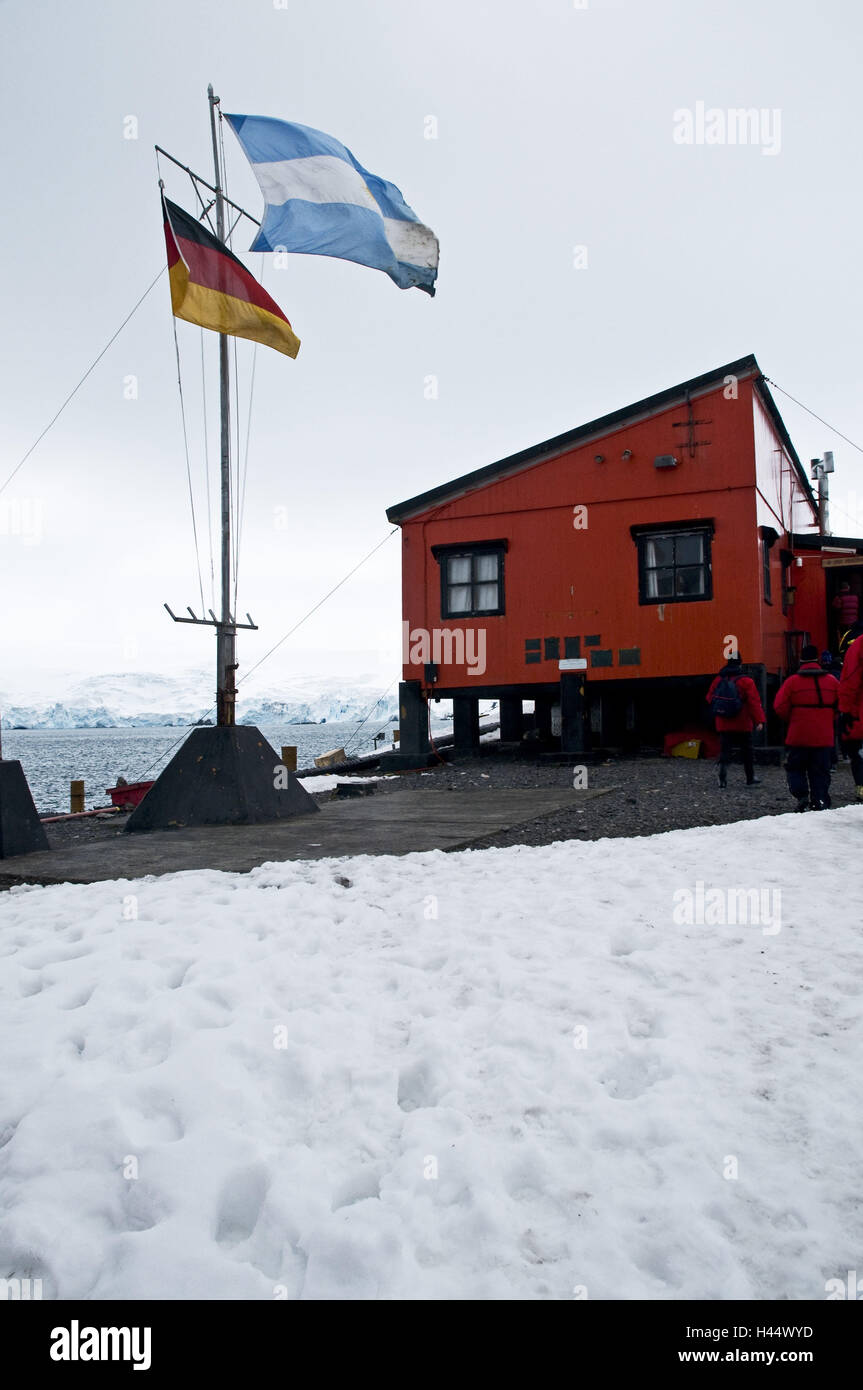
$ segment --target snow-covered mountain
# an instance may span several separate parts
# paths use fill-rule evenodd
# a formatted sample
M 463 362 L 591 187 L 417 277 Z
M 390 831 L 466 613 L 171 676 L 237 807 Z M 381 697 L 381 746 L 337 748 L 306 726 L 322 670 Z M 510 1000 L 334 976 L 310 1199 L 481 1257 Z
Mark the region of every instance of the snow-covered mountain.
M 196 670 L 176 677 L 147 673 L 114 673 L 65 682 L 57 676 L 43 692 L 0 689 L 0 717 L 5 728 L 46 729 L 181 726 L 214 717 L 214 704 L 207 704 L 213 673 Z M 248 696 L 240 685 L 237 707 L 238 721 L 256 724 L 350 720 L 363 718 L 379 699 L 374 718 L 383 722 L 398 713 L 398 673 L 365 672 L 346 676 L 311 676 L 290 678 L 282 685 L 252 683 Z M 390 680 L 392 684 L 388 694 L 383 695 Z

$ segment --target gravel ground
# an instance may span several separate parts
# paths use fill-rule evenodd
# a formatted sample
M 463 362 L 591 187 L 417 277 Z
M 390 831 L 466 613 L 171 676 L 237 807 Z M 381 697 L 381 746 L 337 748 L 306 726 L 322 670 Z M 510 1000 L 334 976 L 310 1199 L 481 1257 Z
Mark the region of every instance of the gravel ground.
M 607 793 L 593 798 L 573 789 L 573 807 L 476 841 L 475 848 L 502 847 L 518 844 L 545 845 L 557 840 L 639 836 L 690 827 L 718 824 L 789 812 L 793 806 L 781 766 L 756 766 L 761 786 L 746 789 L 741 766 L 731 765 L 727 790 L 719 791 L 713 761 L 658 758 L 620 758 L 587 767 L 587 789 Z M 446 793 L 495 787 L 573 787 L 573 768 L 499 753 L 492 743 L 478 756 L 443 764 L 424 772 L 406 772 L 375 783 L 375 795 L 387 794 L 397 789 L 437 790 Z M 122 832 L 127 818 L 124 813 L 49 824 L 46 829 L 53 848 L 112 837 Z M 834 807 L 855 802 L 855 791 L 848 762 L 841 762 L 835 771 L 831 790 Z M 320 801 L 335 799 L 335 791 L 320 794 Z
M 507 847 L 513 845 L 546 845 L 557 840 L 576 839 L 588 840 L 649 835 L 677 829 L 727 823 L 790 812 L 795 804 L 788 792 L 784 769 L 779 766 L 756 766 L 755 773 L 762 785 L 746 788 L 742 768 L 737 763 L 730 766 L 727 790 L 720 790 L 714 761 L 659 758 L 616 759 L 587 768 L 587 789 L 608 792 L 598 797 L 587 797 L 573 789 L 573 808 L 555 812 L 509 830 L 477 840 L 471 848 Z M 402 787 L 438 788 L 442 791 L 503 787 L 573 786 L 573 768 L 549 763 L 533 762 L 488 750 L 484 755 L 432 768 L 428 773 L 404 773 L 378 784 L 379 793 Z M 856 792 L 847 760 L 835 769 L 831 790 L 833 807 L 855 803 Z

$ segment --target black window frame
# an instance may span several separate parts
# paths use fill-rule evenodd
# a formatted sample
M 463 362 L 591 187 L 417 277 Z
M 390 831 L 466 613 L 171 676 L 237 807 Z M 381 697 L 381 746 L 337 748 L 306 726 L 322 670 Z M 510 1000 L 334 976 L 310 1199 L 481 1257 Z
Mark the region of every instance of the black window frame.
M 435 545 L 431 547 L 432 553 L 440 568 L 440 607 L 442 620 L 467 620 L 479 617 L 501 616 L 505 614 L 505 555 L 508 549 L 507 539 L 494 540 Z M 448 578 L 448 562 L 457 558 L 469 558 L 471 562 L 471 609 L 452 612 L 449 607 L 448 592 L 450 585 Z M 488 580 L 479 580 L 476 576 L 476 562 L 478 557 L 493 554 L 497 560 L 498 605 L 493 608 L 481 608 L 474 606 L 474 602 L 477 585 L 492 582 Z
M 765 603 L 772 605 L 772 590 L 770 568 L 770 547 L 768 541 L 762 537 L 760 543 L 761 547 L 762 571 L 762 596 Z
M 794 564 L 794 552 L 784 548 L 780 550 L 781 582 L 781 605 L 783 616 L 787 616 L 792 611 L 795 591 L 792 568 Z
M 709 519 L 696 519 L 690 521 L 632 526 L 630 530 L 637 547 L 637 558 L 639 605 L 646 606 L 713 601 L 712 548 L 714 525 Z M 647 569 L 670 569 L 676 573 L 677 569 L 694 568 L 691 564 L 676 564 L 676 546 L 671 566 L 646 566 L 646 543 L 651 540 L 668 539 L 676 543 L 680 539 L 698 534 L 704 540 L 704 558 L 699 567 L 705 571 L 705 584 L 703 593 L 687 595 L 652 596 L 647 593 Z
M 762 525 L 759 529 L 760 536 L 762 581 L 762 598 L 765 603 L 772 606 L 773 602 L 772 595 L 772 585 L 770 567 L 770 553 L 773 546 L 779 538 L 778 532 L 772 526 Z

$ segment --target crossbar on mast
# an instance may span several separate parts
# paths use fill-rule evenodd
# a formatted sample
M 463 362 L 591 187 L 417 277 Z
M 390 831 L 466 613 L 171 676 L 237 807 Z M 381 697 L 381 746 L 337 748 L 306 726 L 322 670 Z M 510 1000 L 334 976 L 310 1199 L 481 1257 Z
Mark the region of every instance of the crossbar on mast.
M 199 625 L 220 626 L 220 621 L 211 610 L 207 610 L 211 613 L 209 618 L 204 617 L 198 618 L 194 613 L 191 607 L 187 606 L 187 611 L 192 615 L 187 618 L 175 614 L 168 604 L 164 602 L 164 606 L 174 622 Z M 232 616 L 232 625 L 238 629 L 258 630 L 258 626 L 247 612 L 248 623 L 238 623 Z
M 173 156 L 157 143 L 154 147 L 157 152 L 163 155 L 197 182 L 214 194 L 217 193 L 217 189 Z M 263 224 L 247 212 L 240 206 L 221 193 L 223 202 L 231 207 L 259 228 Z M 208 90 L 212 94 L 212 86 Z

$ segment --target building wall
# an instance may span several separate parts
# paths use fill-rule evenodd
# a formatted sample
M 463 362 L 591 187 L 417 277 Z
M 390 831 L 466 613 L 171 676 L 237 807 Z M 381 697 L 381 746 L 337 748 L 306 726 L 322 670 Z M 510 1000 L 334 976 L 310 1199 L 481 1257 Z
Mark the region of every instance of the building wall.
M 792 629 L 807 632 L 812 642 L 822 650 L 830 645 L 830 636 L 828 632 L 825 574 L 821 553 L 802 553 L 802 565 L 791 570 L 795 591 L 795 602 L 789 612 L 789 624 Z
M 789 629 L 806 628 L 812 632 L 814 642 L 826 641 L 825 594 L 820 558 L 815 566 L 807 558 L 805 574 L 795 567 L 785 570 L 781 558 L 782 551 L 791 551 L 790 533 L 818 530 L 817 514 L 804 490 L 789 454 L 772 420 L 757 394 L 752 391 L 753 427 L 757 492 L 757 525 L 772 527 L 779 535 L 769 552 L 771 602 L 766 601 L 762 580 L 759 601 L 760 644 L 765 664 L 772 670 L 783 670 L 786 664 L 786 633 Z M 794 603 L 783 605 L 783 590 L 789 582 L 795 588 Z
M 565 637 L 580 638 L 590 682 L 610 682 L 639 677 L 704 675 L 722 665 L 724 641 L 733 634 L 747 663 L 766 660 L 777 671 L 785 662 L 781 602 L 763 614 L 758 525 L 786 523 L 798 502 L 760 413 L 755 411 L 751 380 L 743 379 L 732 396 L 721 387 L 651 417 L 626 423 L 615 431 L 448 502 L 403 525 L 404 618 L 412 630 L 482 628 L 486 634 L 486 669 L 473 675 L 455 663 L 440 665 L 438 689 L 558 682 L 557 658 L 544 640 L 557 638 L 562 657 Z M 637 549 L 629 527 L 700 519 L 712 520 L 713 599 L 662 605 L 639 605 Z M 432 545 L 507 539 L 505 562 L 506 612 L 500 616 L 462 620 L 441 618 L 440 568 L 431 551 Z M 540 662 L 526 664 L 525 639 L 541 639 Z M 654 456 L 671 453 L 680 461 L 675 469 L 656 470 Z M 422 665 L 406 664 L 404 679 L 423 679 Z M 595 651 L 611 652 L 611 666 L 593 666 Z M 620 652 L 638 653 L 638 665 L 621 663 Z M 777 542 L 776 597 L 782 594 Z M 585 647 L 585 637 L 598 637 L 598 646 Z

